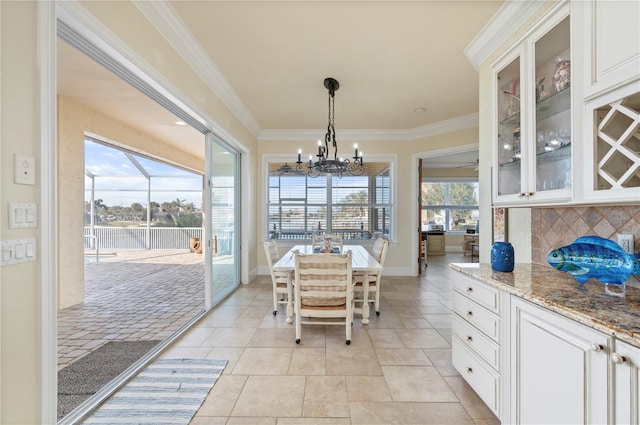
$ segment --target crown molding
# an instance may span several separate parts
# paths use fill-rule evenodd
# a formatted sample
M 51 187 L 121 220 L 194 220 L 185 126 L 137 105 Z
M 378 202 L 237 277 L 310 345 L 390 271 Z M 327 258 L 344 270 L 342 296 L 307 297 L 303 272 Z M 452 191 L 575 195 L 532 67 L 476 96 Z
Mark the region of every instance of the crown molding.
M 215 93 L 238 120 L 257 138 L 262 130 L 259 123 L 240 99 L 218 68 L 187 27 L 169 2 L 163 1 L 133 1 L 135 6 L 185 60 L 208 87 Z
M 478 113 L 472 114 L 447 120 L 432 124 L 405 130 L 380 130 L 341 129 L 337 132 L 341 139 L 353 140 L 370 141 L 404 140 L 409 141 L 469 128 L 478 127 L 479 123 L 479 117 Z M 257 138 L 261 141 L 288 141 L 311 140 L 322 139 L 326 130 L 320 129 L 302 129 L 298 130 L 276 129 L 270 130 L 263 130 Z
M 529 19 L 545 2 L 540 0 L 532 1 L 507 0 L 464 50 L 464 54 L 476 70 L 479 70 L 480 65 L 498 48 L 510 37 L 515 29 L 517 29 Z

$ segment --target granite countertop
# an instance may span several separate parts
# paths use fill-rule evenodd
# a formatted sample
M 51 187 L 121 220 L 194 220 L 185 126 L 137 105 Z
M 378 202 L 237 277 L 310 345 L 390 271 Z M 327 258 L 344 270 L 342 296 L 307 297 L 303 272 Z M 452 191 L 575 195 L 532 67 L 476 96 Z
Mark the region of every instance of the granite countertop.
M 492 270 L 490 264 L 482 263 L 450 263 L 450 268 L 508 292 L 553 311 L 636 346 L 640 347 L 640 289 L 627 284 L 624 298 L 605 294 L 605 285 L 594 279 L 590 280 L 582 286 L 570 275 L 547 266 L 532 264 L 516 264 L 513 273 L 497 272 Z

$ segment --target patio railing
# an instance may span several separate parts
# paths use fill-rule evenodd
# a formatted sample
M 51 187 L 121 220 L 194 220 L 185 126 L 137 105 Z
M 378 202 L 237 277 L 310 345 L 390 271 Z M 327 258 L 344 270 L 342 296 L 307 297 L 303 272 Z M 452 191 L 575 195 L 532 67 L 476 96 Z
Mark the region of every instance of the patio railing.
M 326 231 L 316 231 L 294 230 L 286 230 L 282 231 L 269 231 L 269 239 L 311 239 L 314 233 L 323 233 Z M 374 234 L 369 231 L 358 229 L 335 229 L 330 233 L 337 234 L 341 234 L 344 240 L 367 240 L 373 238 Z
M 147 245 L 151 249 L 189 249 L 190 237 L 199 237 L 202 241 L 203 233 L 203 228 L 186 228 L 166 227 L 150 228 L 148 232 L 146 228 L 120 227 L 103 227 L 95 226 L 91 234 L 91 227 L 85 227 L 85 236 L 95 236 L 98 245 L 100 249 L 147 249 Z M 91 244 L 91 239 L 85 237 L 85 249 L 95 249 Z

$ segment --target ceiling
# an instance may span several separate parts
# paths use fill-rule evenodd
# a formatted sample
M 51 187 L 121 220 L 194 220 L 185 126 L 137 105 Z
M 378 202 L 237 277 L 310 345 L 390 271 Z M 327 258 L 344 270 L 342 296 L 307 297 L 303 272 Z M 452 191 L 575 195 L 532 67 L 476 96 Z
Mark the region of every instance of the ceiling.
M 317 129 L 319 139 L 327 125 L 327 91 L 322 84 L 325 77 L 334 77 L 341 83 L 336 95 L 335 125 L 338 141 L 342 130 L 409 130 L 478 113 L 478 73 L 462 52 L 502 5 L 502 1 L 339 1 L 173 1 L 160 3 L 168 9 L 176 26 L 196 43 L 258 126 L 257 138 L 269 131 L 285 132 L 306 129 Z M 174 116 L 61 40 L 58 47 L 58 92 L 88 106 L 200 156 L 204 153 L 204 136 L 190 128 L 176 126 Z

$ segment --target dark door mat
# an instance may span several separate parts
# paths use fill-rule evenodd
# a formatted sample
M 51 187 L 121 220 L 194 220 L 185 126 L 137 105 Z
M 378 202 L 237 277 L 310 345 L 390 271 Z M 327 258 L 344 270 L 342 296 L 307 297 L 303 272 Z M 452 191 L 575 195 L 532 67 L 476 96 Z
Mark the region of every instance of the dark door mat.
M 161 341 L 111 341 L 62 369 L 58 373 L 58 421 L 120 374 L 156 346 Z

